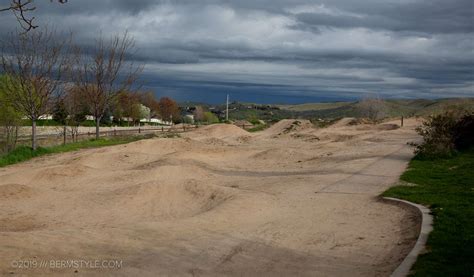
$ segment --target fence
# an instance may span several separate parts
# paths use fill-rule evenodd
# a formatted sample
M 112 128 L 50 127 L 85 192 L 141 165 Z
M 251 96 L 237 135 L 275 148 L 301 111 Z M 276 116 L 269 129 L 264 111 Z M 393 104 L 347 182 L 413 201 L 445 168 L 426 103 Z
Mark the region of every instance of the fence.
M 190 131 L 199 127 L 192 125 L 183 125 L 181 126 L 164 126 L 153 128 L 135 128 L 103 131 L 99 132 L 99 137 L 129 136 L 134 135 L 141 135 L 161 133 L 182 133 Z M 65 135 L 63 131 L 53 134 L 37 134 L 37 140 L 40 146 L 49 146 L 61 144 L 65 141 L 72 141 L 72 135 Z M 81 132 L 76 135 L 76 140 L 84 140 L 88 139 L 95 138 L 96 134 L 95 132 Z M 31 135 L 24 135 L 17 138 L 18 144 L 26 144 L 31 142 Z

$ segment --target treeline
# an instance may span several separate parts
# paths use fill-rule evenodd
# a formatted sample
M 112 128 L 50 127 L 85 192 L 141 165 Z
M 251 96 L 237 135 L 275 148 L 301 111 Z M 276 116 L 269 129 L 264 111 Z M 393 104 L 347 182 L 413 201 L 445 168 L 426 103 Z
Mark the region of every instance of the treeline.
M 96 129 L 96 138 L 99 138 L 101 121 L 109 120 L 112 115 L 114 120 L 121 121 L 124 117 L 135 123 L 142 118 L 160 118 L 165 121 L 178 120 L 180 116 L 179 108 L 175 101 L 169 98 L 156 99 L 151 92 L 140 92 L 138 79 L 144 67 L 134 62 L 131 55 L 134 51 L 134 41 L 127 32 L 109 39 L 100 36 L 93 47 L 84 48 L 74 41 L 71 35 L 67 35 L 44 28 L 25 33 L 13 34 L 3 40 L 2 51 L 0 59 L 3 74 L 0 78 L 0 122 L 4 127 L 3 138 L 6 150 L 12 149 L 15 145 L 19 122 L 25 117 L 32 122 L 32 149 L 37 149 L 36 134 L 36 125 L 43 115 L 54 113 L 56 118 L 66 126 L 72 127 L 77 135 L 77 128 L 88 114 L 94 117 Z

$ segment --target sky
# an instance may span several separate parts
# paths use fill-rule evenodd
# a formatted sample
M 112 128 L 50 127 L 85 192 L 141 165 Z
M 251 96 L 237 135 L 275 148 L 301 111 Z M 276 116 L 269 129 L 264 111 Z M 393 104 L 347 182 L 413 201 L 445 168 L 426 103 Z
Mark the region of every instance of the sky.
M 233 100 L 262 103 L 295 103 L 355 100 L 367 97 L 398 98 L 427 98 L 474 97 L 474 0 L 343 0 L 320 1 L 298 0 L 144 0 L 140 1 L 112 0 L 70 0 L 63 5 L 45 0 L 36 0 L 35 22 L 42 26 L 48 25 L 60 30 L 73 32 L 76 40 L 85 47 L 93 45 L 99 33 L 110 36 L 128 31 L 135 39 L 136 50 L 133 59 L 146 65 L 141 80 L 145 89 L 153 90 L 159 96 L 169 96 L 181 101 L 195 101 L 213 103 L 223 103 L 228 93 Z M 0 33 L 3 37 L 17 27 L 13 14 L 0 13 Z

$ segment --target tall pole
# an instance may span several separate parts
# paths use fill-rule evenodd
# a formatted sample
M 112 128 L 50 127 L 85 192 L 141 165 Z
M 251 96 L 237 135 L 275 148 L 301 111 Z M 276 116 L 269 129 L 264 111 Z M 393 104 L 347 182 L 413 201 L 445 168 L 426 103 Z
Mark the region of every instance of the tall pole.
M 227 94 L 226 109 L 226 121 L 230 120 L 229 119 L 229 94 Z

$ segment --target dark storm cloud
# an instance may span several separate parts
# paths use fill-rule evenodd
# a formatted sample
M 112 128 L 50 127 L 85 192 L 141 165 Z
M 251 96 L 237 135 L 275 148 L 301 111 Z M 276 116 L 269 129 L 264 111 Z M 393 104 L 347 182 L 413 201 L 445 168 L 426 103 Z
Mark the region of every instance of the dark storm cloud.
M 372 92 L 387 97 L 429 97 L 474 96 L 474 14 L 473 2 L 465 0 L 366 0 L 362 1 L 344 0 L 321 1 L 301 0 L 200 0 L 153 0 L 137 1 L 115 0 L 70 0 L 67 4 L 61 5 L 47 1 L 35 1 L 38 7 L 36 14 L 38 24 L 74 32 L 77 42 L 87 49 L 101 32 L 106 37 L 127 30 L 135 37 L 137 49 L 135 60 L 146 63 L 144 82 L 161 94 L 167 93 L 195 100 L 203 95 L 202 99 L 229 92 L 250 99 L 250 95 L 257 95 L 264 102 L 274 97 L 279 100 L 299 99 L 303 101 L 323 99 L 355 99 Z M 15 28 L 14 18 L 9 14 L 0 14 L 0 32 L 2 36 Z
M 473 16 L 474 2 L 469 0 L 443 1 L 421 1 L 388 5 L 381 1 L 372 4 L 370 8 L 362 9 L 359 5 L 341 6 L 343 13 L 327 14 L 305 12 L 303 11 L 296 16 L 299 22 L 298 24 L 303 28 L 318 26 L 322 26 L 340 28 L 356 28 L 360 27 L 372 29 L 379 29 L 397 32 L 424 33 L 428 34 L 447 33 L 472 33 L 474 29 Z

